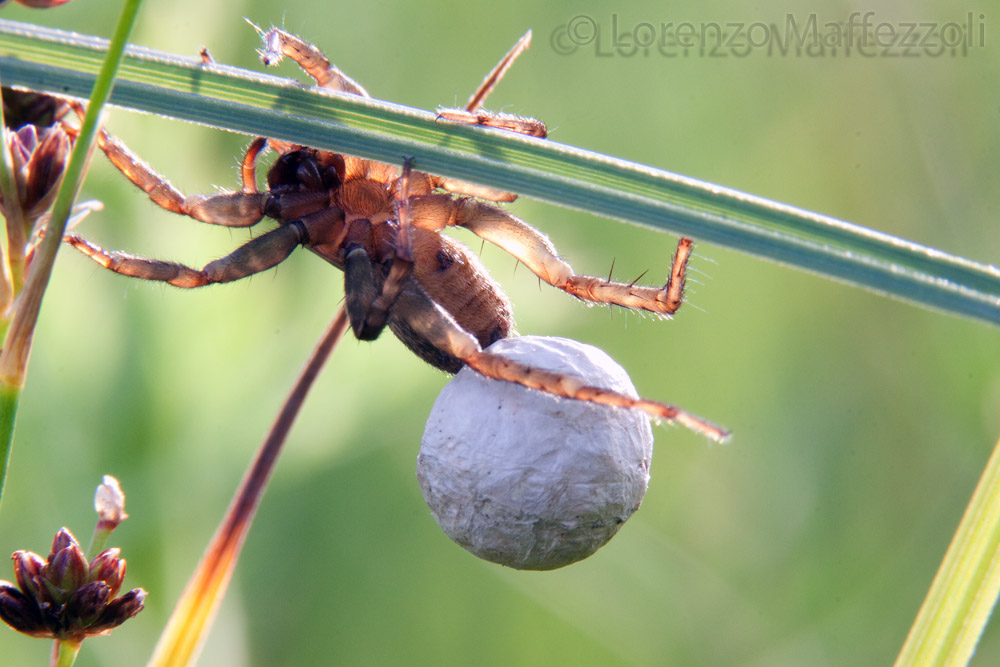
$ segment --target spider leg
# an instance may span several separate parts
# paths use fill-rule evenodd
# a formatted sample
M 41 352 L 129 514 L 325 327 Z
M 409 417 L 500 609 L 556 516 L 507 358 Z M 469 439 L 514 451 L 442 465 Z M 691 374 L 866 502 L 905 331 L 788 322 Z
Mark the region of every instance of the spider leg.
M 518 41 L 486 77 L 469 100 L 464 109 L 440 109 L 436 119 L 467 124 L 482 125 L 543 138 L 547 137 L 547 130 L 544 123 L 536 119 L 492 112 L 482 109 L 482 105 L 517 57 L 530 46 L 532 33 L 529 29 Z M 461 194 L 484 199 L 495 202 L 511 202 L 517 199 L 516 194 L 490 187 L 458 180 L 441 178 L 436 185 L 456 194 Z
M 547 137 L 547 129 L 543 122 L 536 119 L 480 110 L 474 112 L 454 109 L 444 109 L 438 111 L 437 119 L 476 125 L 482 125 L 542 138 Z M 500 189 L 451 178 L 434 177 L 434 184 L 452 193 L 469 196 L 496 202 L 510 203 L 516 200 L 519 195 Z
M 468 196 L 499 203 L 509 203 L 515 201 L 518 195 L 500 189 L 456 179 L 432 176 L 433 185 L 454 194 Z
M 440 109 L 437 114 L 437 119 L 466 124 L 485 126 L 541 138 L 547 138 L 547 129 L 544 123 L 537 119 L 481 109 L 468 108 L 464 110 L 454 109 Z M 461 194 L 497 202 L 509 203 L 517 199 L 517 195 L 499 189 L 451 178 L 438 178 L 436 185 L 456 194 Z M 469 103 L 475 102 L 480 90 Z M 489 76 L 483 84 L 484 86 L 491 80 Z M 488 89 L 482 96 L 488 94 Z
M 339 91 L 366 97 L 370 97 L 364 88 L 333 65 L 316 46 L 309 44 L 298 37 L 278 28 L 273 28 L 265 33 L 262 29 L 252 23 L 250 23 L 262 38 L 265 46 L 258 51 L 262 62 L 265 66 L 277 64 L 285 55 L 293 60 L 323 88 Z
M 728 438 L 729 432 L 676 406 L 640 398 L 634 398 L 612 391 L 588 385 L 584 380 L 572 375 L 540 369 L 482 350 L 475 338 L 463 329 L 412 280 L 409 287 L 400 294 L 394 310 L 394 331 L 398 331 L 400 324 L 411 334 L 446 357 L 451 357 L 469 366 L 486 377 L 514 383 L 561 397 L 617 407 L 641 410 L 653 418 L 679 422 L 687 428 L 720 442 Z M 412 347 L 412 340 L 403 340 Z
M 547 138 L 547 128 L 543 121 L 534 118 L 499 112 L 488 111 L 481 109 L 474 111 L 451 109 L 440 109 L 436 119 L 468 124 L 485 126 L 541 138 Z
M 536 119 L 483 110 L 482 105 L 517 57 L 530 46 L 532 33 L 529 29 L 518 41 L 486 77 L 469 100 L 464 109 L 443 109 L 438 112 L 437 118 L 462 123 L 483 125 L 543 138 L 547 137 L 547 129 L 543 122 Z
M 414 266 L 413 233 L 409 212 L 409 181 L 412 170 L 411 160 L 407 159 L 404 164 L 401 176 L 398 180 L 397 215 L 399 227 L 391 253 L 388 273 L 380 288 L 376 288 L 375 274 L 370 258 L 365 250 L 359 246 L 348 250 L 345 261 L 345 293 L 348 312 L 355 335 L 359 340 L 371 340 L 376 339 L 386 325 L 390 311 L 412 275 Z
M 248 146 L 241 162 L 241 170 L 242 192 L 249 194 L 254 194 L 259 192 L 256 181 L 256 163 L 258 158 L 263 152 L 267 150 L 269 143 L 265 137 L 256 137 Z
M 182 288 L 193 288 L 215 283 L 231 282 L 271 268 L 285 259 L 300 244 L 308 243 L 307 226 L 300 221 L 295 221 L 270 231 L 253 239 L 226 256 L 211 262 L 201 269 L 195 269 L 182 264 L 140 257 L 117 251 L 107 251 L 75 234 L 64 235 L 65 241 L 107 269 L 126 276 L 167 283 Z
M 571 266 L 560 258 L 555 248 L 545 235 L 499 207 L 471 199 L 453 199 L 441 194 L 412 198 L 411 207 L 414 224 L 427 229 L 440 229 L 449 225 L 461 226 L 508 252 L 544 281 L 585 301 L 610 304 L 668 315 L 677 311 L 682 303 L 687 264 L 693 245 L 691 240 L 684 238 L 680 239 L 668 279 L 663 287 L 650 287 L 617 282 L 603 278 L 575 274 Z
M 480 109 L 474 112 L 454 109 L 443 109 L 438 111 L 437 119 L 467 124 L 481 125 L 542 138 L 547 137 L 547 129 L 543 122 L 536 119 L 495 112 L 491 112 Z M 509 203 L 515 201 L 518 195 L 500 189 L 451 178 L 435 177 L 435 185 L 455 194 L 470 196 L 495 202 Z
M 502 78 L 518 56 L 530 46 L 533 31 L 528 30 L 516 43 L 485 78 L 476 91 L 470 98 L 465 109 L 471 112 L 480 108 L 487 97 Z
M 164 178 L 143 161 L 120 141 L 102 129 L 98 137 L 98 144 L 115 167 L 120 171 L 134 184 L 145 192 L 154 203 L 169 211 L 191 217 L 202 222 L 230 227 L 248 227 L 257 224 L 262 218 L 266 196 L 255 191 L 249 192 L 228 193 L 212 196 L 196 195 L 186 197 Z

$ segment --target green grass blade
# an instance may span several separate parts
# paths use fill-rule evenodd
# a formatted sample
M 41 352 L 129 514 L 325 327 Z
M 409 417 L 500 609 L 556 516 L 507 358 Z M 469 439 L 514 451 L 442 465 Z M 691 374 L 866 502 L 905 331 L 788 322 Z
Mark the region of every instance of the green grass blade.
M 1000 593 L 1000 442 L 998 442 L 969 504 L 896 663 L 896 667 L 928 667 L 942 665 L 967 665 L 972 656 Z
M 490 185 L 560 205 L 677 233 L 760 256 L 930 307 L 1000 324 L 1000 270 L 856 225 L 667 172 L 553 142 L 488 129 L 437 122 L 431 112 L 307 88 L 284 79 L 140 48 L 129 48 L 111 102 L 117 105 L 252 135 L 262 135 L 393 163 L 411 155 L 419 169 Z M 101 39 L 0 20 L 0 71 L 6 83 L 71 95 L 82 95 L 89 90 L 105 47 Z

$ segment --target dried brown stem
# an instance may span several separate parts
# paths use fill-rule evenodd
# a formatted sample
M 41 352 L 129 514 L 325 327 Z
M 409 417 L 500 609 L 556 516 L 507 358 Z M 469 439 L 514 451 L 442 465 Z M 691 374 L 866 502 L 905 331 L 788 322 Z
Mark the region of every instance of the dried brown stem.
M 277 458 L 310 388 L 330 354 L 346 330 L 348 323 L 345 309 L 341 307 L 313 351 L 277 417 L 244 479 L 216 534 L 213 538 L 176 607 L 149 664 L 156 666 L 189 664 L 195 657 L 227 588 L 241 548 L 264 490 L 275 465 Z

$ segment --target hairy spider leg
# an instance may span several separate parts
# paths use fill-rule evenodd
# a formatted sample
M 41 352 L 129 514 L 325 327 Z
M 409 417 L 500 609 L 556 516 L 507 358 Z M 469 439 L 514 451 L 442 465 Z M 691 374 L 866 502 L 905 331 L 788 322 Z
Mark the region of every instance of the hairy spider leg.
M 690 239 L 681 238 L 671 264 L 670 274 L 664 287 L 650 287 L 618 282 L 603 278 L 575 274 L 571 266 L 561 259 L 548 237 L 501 208 L 488 203 L 471 199 L 455 199 L 446 195 L 433 194 L 414 198 L 410 205 L 414 224 L 420 227 L 439 230 L 451 225 L 461 226 L 499 247 L 517 259 L 545 282 L 585 301 L 610 304 L 666 315 L 674 314 L 682 305 L 687 263 L 694 245 Z
M 543 138 L 547 137 L 547 129 L 543 122 L 536 119 L 497 112 L 486 111 L 482 107 L 486 99 L 519 55 L 530 46 L 532 34 L 530 29 L 518 41 L 486 77 L 469 100 L 464 110 L 446 109 L 439 111 L 438 118 L 457 122 L 487 126 Z
M 266 32 L 247 18 L 247 21 L 262 38 L 264 45 L 258 52 L 261 62 L 266 66 L 277 65 L 286 56 L 290 58 L 307 74 L 315 80 L 317 85 L 323 88 L 369 98 L 369 94 L 362 86 L 333 65 L 317 47 L 286 31 L 274 27 Z M 256 137 L 250 146 L 254 146 L 261 142 L 260 147 L 251 160 L 256 160 L 257 155 L 269 142 L 264 137 Z M 243 162 L 243 185 L 246 192 L 248 182 L 247 161 Z M 277 143 L 272 140 L 271 144 L 278 149 Z M 282 141 L 283 146 L 289 146 Z
M 502 78 L 518 56 L 530 46 L 532 35 L 530 28 L 515 44 L 484 79 L 475 92 L 470 98 L 465 108 L 467 112 L 474 112 L 483 106 L 485 100 Z
M 527 135 L 543 139 L 547 137 L 547 126 L 541 121 L 534 118 L 499 112 L 488 111 L 481 109 L 474 112 L 455 109 L 440 109 L 437 114 L 437 119 L 474 125 L 480 125 Z
M 266 66 L 277 64 L 286 56 L 293 60 L 323 88 L 339 91 L 366 97 L 370 97 L 364 88 L 333 65 L 325 55 L 316 46 L 309 44 L 298 37 L 278 28 L 273 28 L 265 33 L 261 28 L 248 21 L 263 39 L 264 47 L 258 51 L 262 63 Z
M 255 191 L 251 192 L 228 193 L 208 196 L 204 195 L 185 196 L 166 179 L 141 159 L 120 141 L 102 129 L 98 136 L 98 145 L 116 168 L 120 171 L 134 184 L 146 193 L 152 201 L 162 208 L 175 213 L 188 216 L 204 223 L 233 227 L 250 227 L 260 222 L 264 215 L 265 196 Z
M 539 369 L 483 350 L 475 338 L 461 328 L 449 314 L 429 297 L 417 283 L 411 281 L 400 295 L 395 308 L 396 316 L 404 319 L 411 332 L 448 355 L 453 356 L 486 377 L 514 383 L 560 397 L 617 407 L 641 410 L 653 418 L 677 422 L 694 431 L 719 442 L 727 440 L 730 434 L 727 430 L 675 406 L 640 398 L 634 398 L 609 390 L 587 385 L 584 380 L 573 375 Z
M 308 235 L 305 227 L 301 221 L 296 221 L 272 230 L 250 241 L 224 257 L 211 262 L 201 269 L 195 269 L 182 264 L 136 256 L 118 251 L 108 251 L 75 234 L 64 235 L 64 241 L 107 269 L 125 276 L 166 283 L 183 288 L 194 288 L 211 284 L 232 282 L 269 269 L 286 259 L 296 247 L 308 242 Z
M 231 227 L 250 227 L 261 221 L 265 211 L 292 221 L 251 240 L 231 253 L 198 269 L 177 263 L 141 257 L 118 251 L 108 251 L 76 234 L 65 234 L 64 241 L 107 269 L 126 276 L 167 283 L 182 288 L 193 288 L 215 283 L 232 282 L 269 269 L 286 259 L 295 248 L 309 243 L 311 230 L 314 238 L 321 235 L 319 230 L 343 223 L 344 212 L 330 205 L 325 193 L 289 194 L 278 197 L 258 192 L 254 180 L 256 157 L 265 145 L 264 140 L 254 141 L 248 148 L 243 161 L 244 191 L 210 196 L 185 196 L 116 138 L 102 130 L 97 143 L 115 166 L 134 184 L 145 192 L 153 202 L 166 210 L 193 218 L 201 222 Z
M 517 57 L 530 46 L 532 33 L 529 29 L 518 41 L 486 77 L 469 100 L 464 110 L 454 109 L 440 109 L 436 119 L 475 125 L 481 125 L 542 138 L 547 137 L 547 129 L 544 123 L 537 119 L 484 110 L 482 105 Z M 436 185 L 452 193 L 468 195 L 496 202 L 510 203 L 517 199 L 517 195 L 500 189 L 449 178 L 440 177 Z
M 267 150 L 269 143 L 268 139 L 261 137 L 257 137 L 248 145 L 241 163 L 241 174 L 242 192 L 249 194 L 254 194 L 259 192 L 256 179 L 256 164 L 259 157 L 263 152 Z
M 283 30 L 275 28 L 265 32 L 251 23 L 263 39 L 264 47 L 258 51 L 265 66 L 277 64 L 284 57 L 289 57 L 321 87 L 366 97 L 371 97 L 363 88 L 331 63 L 318 48 Z M 484 111 L 478 108 L 496 85 L 516 58 L 530 45 L 532 31 L 528 31 L 502 59 L 484 80 L 470 100 L 466 110 L 444 110 L 439 113 L 438 118 L 469 124 L 486 125 L 524 134 L 545 137 L 547 133 L 543 122 L 534 119 Z M 513 202 L 518 196 L 500 189 L 448 178 L 431 176 L 432 185 L 456 193 L 485 199 L 496 202 Z M 280 150 L 279 146 L 273 139 L 270 143 Z

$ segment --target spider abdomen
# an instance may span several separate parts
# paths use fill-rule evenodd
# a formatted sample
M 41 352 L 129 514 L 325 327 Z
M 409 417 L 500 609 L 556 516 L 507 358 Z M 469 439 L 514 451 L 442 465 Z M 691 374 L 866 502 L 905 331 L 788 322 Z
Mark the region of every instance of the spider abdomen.
M 512 334 L 514 329 L 513 311 L 510 301 L 479 259 L 468 247 L 449 237 L 425 229 L 414 228 L 414 262 L 413 277 L 430 298 L 450 314 L 461 327 L 474 336 L 483 348 Z M 391 330 L 416 354 L 433 365 L 449 372 L 456 372 L 463 364 L 452 356 L 440 351 L 427 350 L 425 341 L 416 341 L 412 332 L 402 331 L 390 321 Z

